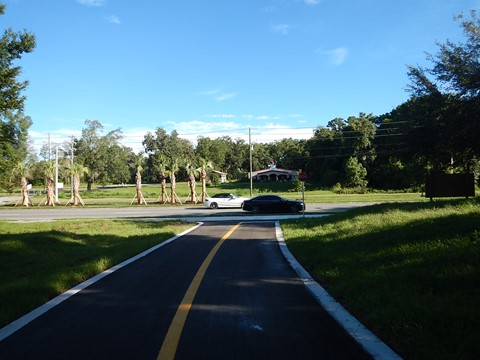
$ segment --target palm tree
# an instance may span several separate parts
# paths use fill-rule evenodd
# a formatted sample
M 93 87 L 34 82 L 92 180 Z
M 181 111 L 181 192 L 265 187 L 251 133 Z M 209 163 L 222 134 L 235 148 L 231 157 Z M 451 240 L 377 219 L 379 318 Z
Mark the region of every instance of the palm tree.
M 29 199 L 28 190 L 28 186 L 27 177 L 30 176 L 30 169 L 25 163 L 21 162 L 17 163 L 17 164 L 13 170 L 14 175 L 16 175 L 20 176 L 22 201 L 22 206 L 28 207 L 31 202 Z
M 158 170 L 160 174 L 161 182 L 161 201 L 164 205 L 168 200 L 169 202 L 168 195 L 166 189 L 167 169 L 167 167 L 166 162 L 164 157 L 160 157 L 160 162 L 156 167 Z M 160 196 L 157 200 L 157 202 L 160 202 Z
M 142 178 L 141 173 L 143 169 L 142 165 L 143 165 L 144 160 L 142 156 L 141 155 L 137 155 L 135 159 L 136 171 L 135 182 L 136 180 L 136 194 L 137 202 L 139 205 L 143 203 L 147 205 L 142 193 Z M 135 196 L 132 202 L 132 204 L 134 199 L 135 201 Z
M 171 204 L 175 204 L 177 199 L 181 204 L 181 202 L 178 198 L 175 191 L 176 185 L 176 174 L 178 171 L 180 167 L 180 160 L 179 158 L 176 158 L 172 159 L 169 166 L 169 170 L 167 172 L 170 178 L 171 188 L 171 196 L 170 200 Z
M 195 204 L 197 203 L 196 188 L 196 181 L 195 174 L 199 172 L 198 168 L 195 168 L 194 164 L 190 163 L 189 162 L 186 166 L 186 168 L 187 174 L 189 179 L 188 182 L 190 189 L 190 199 L 191 203 Z
M 84 203 L 80 195 L 79 188 L 80 190 L 80 181 L 81 177 L 89 173 L 89 169 L 80 163 L 75 163 L 67 166 L 67 175 L 70 175 L 72 178 L 72 195 L 70 201 L 66 205 L 73 203 L 73 206 L 78 206 L 79 202 L 84 207 Z
M 214 167 L 212 162 L 202 158 L 200 159 L 201 163 L 201 167 L 199 168 L 198 169 L 200 173 L 202 191 L 201 194 L 201 200 L 203 204 L 205 202 L 205 198 L 208 196 L 206 192 L 206 183 L 207 171 L 208 169 L 212 169 L 212 171 Z
M 47 193 L 45 201 L 45 205 L 50 206 L 55 206 L 56 199 L 55 198 L 55 182 L 54 178 L 55 176 L 56 166 L 54 161 L 47 161 L 44 165 L 43 172 L 44 170 L 45 179 L 46 183 Z M 41 205 L 42 203 L 38 204 Z

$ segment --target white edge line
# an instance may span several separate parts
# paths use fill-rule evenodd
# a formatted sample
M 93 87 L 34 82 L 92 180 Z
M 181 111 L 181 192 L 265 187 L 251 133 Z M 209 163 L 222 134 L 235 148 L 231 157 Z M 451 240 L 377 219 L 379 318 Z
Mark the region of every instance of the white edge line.
M 402 358 L 370 331 L 357 319 L 352 315 L 339 303 L 319 284 L 312 277 L 295 258 L 289 250 L 285 242 L 279 221 L 276 221 L 276 237 L 281 251 L 283 255 L 292 268 L 297 274 L 309 291 L 320 305 L 345 329 L 347 333 L 357 341 L 374 359 L 381 360 L 398 360 Z
M 40 316 L 53 308 L 77 293 L 100 280 L 101 279 L 126 266 L 139 259 L 168 244 L 174 241 L 184 235 L 194 230 L 204 224 L 200 221 L 197 225 L 190 228 L 179 234 L 172 237 L 161 243 L 154 246 L 135 256 L 124 261 L 81 283 L 61 294 L 44 304 L 38 307 L 20 318 L 0 329 L 0 342 L 29 323 Z

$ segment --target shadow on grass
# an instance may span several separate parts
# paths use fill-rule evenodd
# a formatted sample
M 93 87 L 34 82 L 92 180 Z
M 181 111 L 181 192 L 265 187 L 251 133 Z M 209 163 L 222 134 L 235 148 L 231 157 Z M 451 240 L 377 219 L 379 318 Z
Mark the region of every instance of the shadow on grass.
M 314 277 L 321 283 L 356 316 L 406 358 L 419 359 L 449 359 L 456 358 L 469 359 L 478 358 L 480 351 L 480 306 L 480 212 L 479 199 L 412 204 L 385 204 L 362 208 L 325 218 L 282 222 L 287 243 L 292 252 Z

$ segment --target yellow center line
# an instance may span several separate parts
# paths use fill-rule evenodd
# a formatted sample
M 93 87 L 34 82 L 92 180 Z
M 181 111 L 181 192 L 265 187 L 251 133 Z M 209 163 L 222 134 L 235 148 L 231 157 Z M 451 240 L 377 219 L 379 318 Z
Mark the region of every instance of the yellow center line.
M 240 223 L 230 229 L 217 243 L 207 256 L 197 272 L 188 289 L 181 303 L 178 308 L 167 333 L 157 358 L 157 360 L 173 360 L 175 356 L 181 334 L 189 312 L 191 308 L 192 304 L 201 282 L 210 264 L 220 247 L 228 238 L 240 225 Z

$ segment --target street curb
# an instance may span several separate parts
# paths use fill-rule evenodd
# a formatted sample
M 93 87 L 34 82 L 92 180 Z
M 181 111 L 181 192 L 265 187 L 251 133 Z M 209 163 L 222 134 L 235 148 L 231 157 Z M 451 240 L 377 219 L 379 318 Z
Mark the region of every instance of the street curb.
M 339 303 L 319 284 L 312 277 L 295 258 L 289 250 L 285 242 L 279 221 L 275 221 L 276 232 L 276 236 L 281 252 L 289 264 L 299 277 L 306 287 L 316 300 L 345 330 L 352 338 L 364 348 L 366 352 L 370 354 L 375 360 L 401 360 L 402 358 L 398 355 L 375 335 L 369 330 L 357 319 L 352 315 Z
M 198 223 L 198 224 L 173 237 L 168 239 L 161 243 L 154 246 L 135 256 L 124 261 L 81 283 L 61 294 L 44 304 L 40 306 L 18 319 L 0 329 L 0 341 L 3 340 L 25 326 L 29 323 L 53 308 L 77 293 L 105 277 L 143 257 L 164 246 L 170 243 L 184 235 L 194 230 L 204 223 Z

